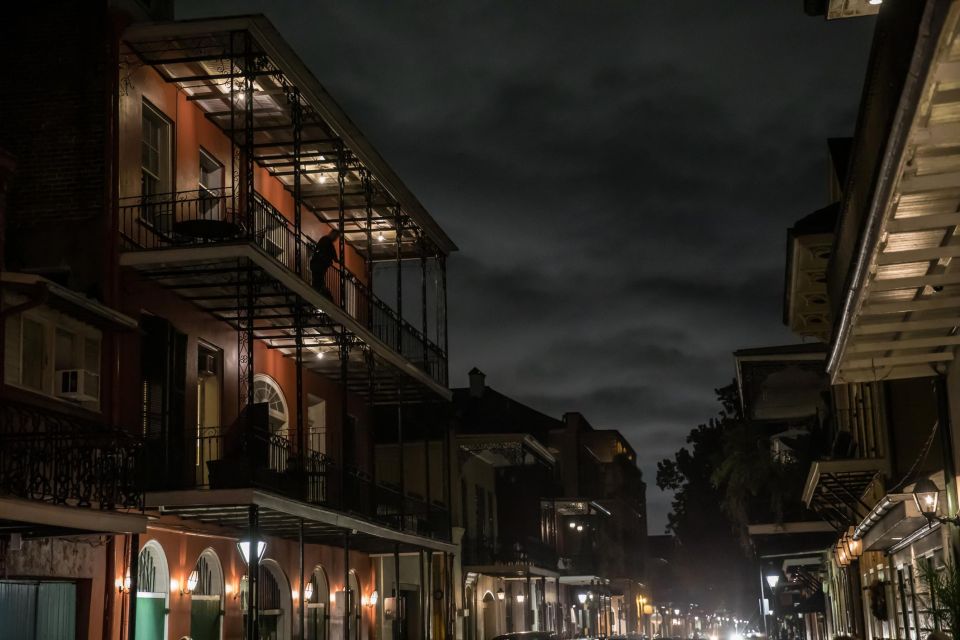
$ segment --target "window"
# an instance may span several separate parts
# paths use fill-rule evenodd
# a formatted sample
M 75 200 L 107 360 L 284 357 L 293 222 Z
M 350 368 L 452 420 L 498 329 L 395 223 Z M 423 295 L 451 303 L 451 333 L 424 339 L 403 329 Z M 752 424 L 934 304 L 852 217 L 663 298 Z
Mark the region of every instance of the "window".
M 200 202 L 200 216 L 205 219 L 220 219 L 222 215 L 221 202 L 222 204 L 224 174 L 223 165 L 215 159 L 212 155 L 201 149 L 199 153 L 199 183 L 198 187 Z
M 170 194 L 172 190 L 172 155 L 171 151 L 172 141 L 172 124 L 162 113 L 145 100 L 142 104 L 141 159 L 141 194 L 144 200 L 144 209 L 143 218 L 163 233 L 168 233 L 172 225 L 173 209 Z
M 18 315 L 14 315 L 6 320 L 5 350 L 7 354 L 4 375 L 6 383 L 84 406 L 95 410 L 99 409 L 100 381 L 100 359 L 101 337 L 100 331 L 57 311 L 44 307 L 39 307 Z

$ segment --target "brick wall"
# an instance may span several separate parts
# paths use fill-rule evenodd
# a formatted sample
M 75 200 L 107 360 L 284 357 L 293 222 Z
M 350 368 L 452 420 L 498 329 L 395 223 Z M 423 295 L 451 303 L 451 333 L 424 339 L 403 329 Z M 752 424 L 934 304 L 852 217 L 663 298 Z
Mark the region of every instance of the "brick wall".
M 116 73 L 107 7 L 104 2 L 51 2 L 30 4 L 6 15 L 0 23 L 0 42 L 6 63 L 3 80 L 0 84 L 0 145 L 17 158 L 17 177 L 8 196 L 6 258 L 10 269 L 62 270 L 61 281 L 77 290 L 102 298 L 108 224 L 109 113 Z

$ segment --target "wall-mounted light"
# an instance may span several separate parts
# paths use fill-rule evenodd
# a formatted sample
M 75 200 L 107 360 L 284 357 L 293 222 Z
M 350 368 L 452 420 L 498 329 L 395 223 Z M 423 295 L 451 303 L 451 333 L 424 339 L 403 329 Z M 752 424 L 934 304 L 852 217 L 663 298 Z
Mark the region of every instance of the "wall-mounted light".
M 249 565 L 250 551 L 250 541 L 246 540 L 238 541 L 237 546 L 240 553 L 245 563 Z M 258 561 L 263 559 L 266 547 L 266 542 L 262 540 L 259 540 L 257 546 L 257 553 Z
M 502 588 L 498 588 L 497 592 L 496 593 L 498 600 L 503 601 L 505 598 L 505 592 Z
M 368 599 L 368 606 L 376 606 L 379 599 L 378 591 L 374 590 L 370 595 Z
M 516 597 L 516 601 L 521 604 L 523 603 L 525 599 L 525 595 L 523 593 L 519 593 L 514 597 Z
M 313 596 L 313 592 L 314 588 L 312 582 L 308 582 L 304 587 L 304 598 L 305 602 L 310 602 Z
M 228 582 L 224 585 L 224 589 L 225 595 L 230 596 L 232 595 L 235 600 L 238 596 L 239 589 L 236 589 L 233 584 Z
M 569 528 L 576 528 L 577 524 L 575 521 L 570 521 L 569 524 Z
M 170 592 L 178 592 L 179 590 L 180 595 L 184 595 L 184 591 L 180 588 L 180 582 L 175 578 L 170 578 Z
M 195 590 L 199 582 L 199 576 L 197 570 L 193 570 L 189 575 L 187 579 L 187 593 L 193 593 Z
M 292 589 L 291 594 L 293 600 L 298 600 L 299 598 L 299 591 L 296 589 Z
M 579 524 L 576 526 L 576 530 L 579 532 L 583 531 L 583 525 Z
M 117 589 L 118 593 L 124 593 L 125 591 L 123 578 L 118 577 L 115 581 L 115 586 Z

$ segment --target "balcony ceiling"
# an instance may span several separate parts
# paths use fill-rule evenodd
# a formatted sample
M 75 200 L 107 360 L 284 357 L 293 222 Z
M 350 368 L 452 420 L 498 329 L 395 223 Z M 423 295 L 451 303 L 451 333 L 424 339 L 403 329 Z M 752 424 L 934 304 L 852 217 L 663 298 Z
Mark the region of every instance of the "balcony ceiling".
M 960 217 L 960 42 L 957 25 L 960 9 L 953 4 L 940 29 L 918 43 L 912 71 L 918 71 L 913 84 L 908 80 L 888 144 L 888 150 L 854 267 L 853 285 L 844 304 L 831 347 L 828 368 L 835 384 L 936 375 L 953 361 L 960 336 L 960 268 L 953 260 L 960 255 L 960 239 L 956 238 Z
M 398 227 L 402 254 L 411 258 L 422 254 L 420 234 L 436 251 L 445 254 L 457 250 L 455 245 L 326 91 L 264 16 L 247 16 L 234 18 L 135 25 L 124 32 L 121 77 L 144 65 L 152 66 L 167 82 L 174 83 L 240 148 L 245 144 L 245 117 L 243 69 L 245 36 L 249 34 L 255 67 L 253 107 L 253 144 L 255 161 L 293 192 L 294 185 L 294 128 L 289 89 L 298 89 L 303 115 L 300 129 L 301 183 L 303 204 L 320 219 L 336 226 L 340 211 L 339 158 L 343 165 L 343 208 L 346 239 L 365 255 L 369 252 L 374 259 L 389 259 L 396 255 Z M 397 222 L 398 210 L 402 214 L 399 228 Z M 369 185 L 362 179 L 369 174 Z

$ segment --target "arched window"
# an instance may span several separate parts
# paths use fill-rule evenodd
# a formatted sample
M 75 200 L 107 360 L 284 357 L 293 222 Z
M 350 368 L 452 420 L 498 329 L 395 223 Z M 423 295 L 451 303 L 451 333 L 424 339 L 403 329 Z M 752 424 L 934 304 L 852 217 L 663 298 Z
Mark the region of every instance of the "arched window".
M 325 571 L 322 566 L 316 565 L 307 587 L 309 598 L 305 598 L 306 608 L 306 640 L 327 640 L 328 636 L 329 610 L 330 600 L 329 585 Z
M 258 581 L 259 603 L 258 611 L 260 634 L 261 640 L 290 640 L 291 636 L 292 612 L 292 596 L 289 581 L 278 563 L 271 559 L 265 559 L 261 562 Z M 246 616 L 247 604 L 247 582 L 245 577 L 241 582 L 241 601 L 244 613 Z
M 270 428 L 272 433 L 286 432 L 289 421 L 289 416 L 287 404 L 281 388 L 273 378 L 264 374 L 255 374 L 254 379 L 254 404 L 264 403 L 268 405 Z
M 197 574 L 197 583 L 191 592 L 191 636 L 193 640 L 219 640 L 221 636 L 221 621 L 223 606 L 222 598 L 223 590 L 223 577 L 222 568 L 218 557 L 213 549 L 207 548 L 200 555 L 194 568 Z
M 166 638 L 166 622 L 169 594 L 169 570 L 162 547 L 156 540 L 148 540 L 138 555 L 137 588 L 137 617 L 136 640 Z

